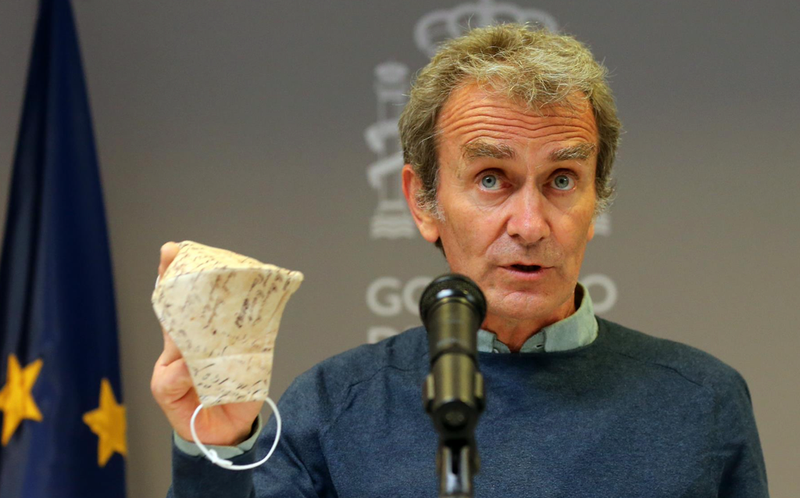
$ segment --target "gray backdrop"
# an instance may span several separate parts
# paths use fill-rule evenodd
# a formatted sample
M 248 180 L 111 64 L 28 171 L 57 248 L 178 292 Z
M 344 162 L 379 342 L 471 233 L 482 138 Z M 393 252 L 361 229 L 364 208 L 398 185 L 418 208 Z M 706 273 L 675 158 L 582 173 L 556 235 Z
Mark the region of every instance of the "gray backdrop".
M 800 11 L 796 0 L 765 2 L 674 2 L 515 0 L 515 5 L 467 0 L 380 2 L 147 0 L 74 0 L 94 116 L 114 260 L 124 391 L 129 423 L 128 488 L 132 497 L 163 497 L 169 482 L 170 430 L 149 393 L 150 370 L 161 349 L 160 332 L 149 303 L 161 242 L 189 239 L 223 247 L 304 272 L 307 279 L 288 307 L 278 342 L 272 393 L 277 397 L 299 373 L 328 356 L 418 323 L 413 307 L 424 280 L 447 270 L 438 252 L 409 230 L 403 209 L 397 209 L 397 154 L 393 126 L 409 76 L 426 62 L 425 47 L 467 23 L 480 24 L 489 13 L 505 19 L 521 16 L 563 29 L 587 42 L 610 69 L 625 131 L 617 168 L 619 198 L 588 250 L 582 276 L 605 317 L 646 332 L 698 346 L 737 368 L 749 382 L 774 496 L 800 496 L 800 431 L 798 308 L 800 184 L 798 92 L 800 85 Z M 34 0 L 0 2 L 0 214 L 3 218 L 36 10 Z

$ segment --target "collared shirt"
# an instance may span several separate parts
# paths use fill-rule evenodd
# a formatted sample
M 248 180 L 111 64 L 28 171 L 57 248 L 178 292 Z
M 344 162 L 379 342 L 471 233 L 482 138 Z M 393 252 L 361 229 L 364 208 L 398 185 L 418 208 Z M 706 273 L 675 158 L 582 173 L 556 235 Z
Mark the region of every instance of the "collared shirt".
M 579 283 L 576 288 L 576 296 L 581 301 L 577 311 L 565 319 L 545 327 L 524 342 L 519 353 L 535 353 L 565 351 L 578 348 L 592 343 L 598 335 L 598 325 L 594 315 L 593 306 L 589 292 Z M 482 329 L 478 331 L 477 348 L 479 352 L 492 353 L 510 353 L 508 346 L 499 340 L 495 334 L 489 331 Z

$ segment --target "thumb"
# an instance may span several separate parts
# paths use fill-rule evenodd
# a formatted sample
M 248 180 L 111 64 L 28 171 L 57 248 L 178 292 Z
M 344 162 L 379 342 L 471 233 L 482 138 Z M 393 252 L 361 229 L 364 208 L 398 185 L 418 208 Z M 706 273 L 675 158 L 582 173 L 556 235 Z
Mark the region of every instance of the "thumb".
M 166 243 L 161 247 L 160 252 L 160 261 L 159 265 L 158 270 L 159 277 L 163 277 L 163 275 L 169 266 L 173 261 L 177 255 L 180 249 L 179 245 L 176 243 L 171 241 Z
M 164 343 L 164 349 L 157 362 L 162 365 L 168 365 L 181 358 L 182 358 L 182 354 L 166 330 L 162 327 L 162 331 Z
M 164 343 L 164 349 L 162 354 L 159 359 L 159 364 L 164 365 L 168 365 L 183 356 L 166 330 L 161 326 Z M 180 249 L 177 243 L 171 241 L 164 244 L 160 249 L 160 260 L 158 268 L 158 273 L 160 279 L 164 274 L 169 265 L 173 262 Z

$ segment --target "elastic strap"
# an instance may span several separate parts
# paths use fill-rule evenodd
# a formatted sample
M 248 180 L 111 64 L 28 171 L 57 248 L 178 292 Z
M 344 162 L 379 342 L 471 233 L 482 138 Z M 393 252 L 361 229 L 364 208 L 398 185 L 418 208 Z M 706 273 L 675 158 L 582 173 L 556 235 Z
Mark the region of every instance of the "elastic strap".
M 195 421 L 197 416 L 203 407 L 203 404 L 199 405 L 191 417 L 190 428 L 194 442 L 208 459 L 214 464 L 223 468 L 240 471 L 252 469 L 265 463 L 271 457 L 277 446 L 280 438 L 282 425 L 280 414 L 276 404 L 267 396 L 266 401 L 270 406 L 276 419 L 277 424 L 276 435 L 272 447 L 263 459 L 255 463 L 244 465 L 235 465 L 230 461 L 219 457 L 216 451 L 212 449 L 208 449 L 204 444 L 200 442 L 195 429 Z

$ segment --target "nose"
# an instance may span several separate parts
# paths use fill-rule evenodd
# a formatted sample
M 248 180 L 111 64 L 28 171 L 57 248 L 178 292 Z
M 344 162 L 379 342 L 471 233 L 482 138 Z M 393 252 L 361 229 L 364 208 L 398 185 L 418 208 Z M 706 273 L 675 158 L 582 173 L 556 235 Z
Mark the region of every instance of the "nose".
M 533 245 L 550 236 L 550 226 L 546 214 L 546 206 L 547 200 L 539 190 L 534 188 L 525 188 L 517 191 L 509 203 L 509 210 L 506 228 L 508 235 L 522 244 L 527 245 Z

